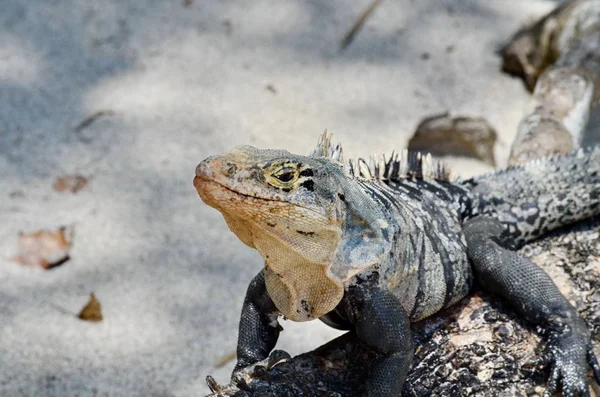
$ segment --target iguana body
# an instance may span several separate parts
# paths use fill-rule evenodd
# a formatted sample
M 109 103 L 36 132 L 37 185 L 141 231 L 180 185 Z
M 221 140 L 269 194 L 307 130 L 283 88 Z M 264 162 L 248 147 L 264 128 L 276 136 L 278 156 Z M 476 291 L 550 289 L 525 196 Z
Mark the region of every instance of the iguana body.
M 548 390 L 550 396 L 561 379 L 565 396 L 588 395 L 586 375 L 589 364 L 600 382 L 600 369 L 591 349 L 590 335 L 586 326 L 547 275 L 534 264 L 516 255 L 512 250 L 552 229 L 600 213 L 600 149 L 541 161 L 464 181 L 450 182 L 443 167 L 420 155 L 393 156 L 368 165 L 361 160 L 344 164 L 340 147 L 333 145 L 325 134 L 311 156 L 300 156 L 278 150 L 261 150 L 246 146 L 204 160 L 197 168 L 194 183 L 203 201 L 221 211 L 231 229 L 243 242 L 259 251 L 265 260 L 265 270 L 259 273 L 249 286 L 241 317 L 236 370 L 265 358 L 274 347 L 279 333 L 277 318 L 280 314 L 295 321 L 305 321 L 317 318 L 334 327 L 354 330 L 360 339 L 381 354 L 371 365 L 367 396 L 399 396 L 414 353 L 410 324 L 455 303 L 467 294 L 475 277 L 486 288 L 496 291 L 507 299 L 529 320 L 546 328 L 550 339 L 549 347 L 555 363 Z

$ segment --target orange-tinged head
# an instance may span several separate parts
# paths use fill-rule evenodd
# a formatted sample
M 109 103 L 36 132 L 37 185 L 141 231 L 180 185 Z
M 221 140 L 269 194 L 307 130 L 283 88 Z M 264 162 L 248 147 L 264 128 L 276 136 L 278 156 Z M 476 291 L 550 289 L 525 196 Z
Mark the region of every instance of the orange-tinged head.
M 265 260 L 265 277 L 268 292 L 278 308 L 287 318 L 297 321 L 305 321 L 319 317 L 334 309 L 341 299 L 344 291 L 343 282 L 356 273 L 371 265 L 382 255 L 385 245 L 375 238 L 377 234 L 369 226 L 371 222 L 360 213 L 374 208 L 355 183 L 345 175 L 342 164 L 326 156 L 305 156 L 295 155 L 283 150 L 263 150 L 248 146 L 239 146 L 224 154 L 208 157 L 197 166 L 194 184 L 202 200 L 222 213 L 230 228 L 245 244 L 258 250 Z M 351 231 L 345 233 L 344 228 L 350 222 Z M 373 248 L 363 247 L 368 241 Z

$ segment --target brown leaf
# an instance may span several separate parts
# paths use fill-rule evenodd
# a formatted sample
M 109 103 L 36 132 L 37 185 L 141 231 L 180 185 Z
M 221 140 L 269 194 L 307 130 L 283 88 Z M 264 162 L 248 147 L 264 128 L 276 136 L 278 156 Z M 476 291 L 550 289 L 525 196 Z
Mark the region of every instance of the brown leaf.
M 69 259 L 69 253 L 71 246 L 72 232 L 71 228 L 62 227 L 55 231 L 47 230 L 42 230 L 28 234 L 20 233 L 19 246 L 19 254 L 14 259 L 21 264 L 31 266 L 38 266 L 47 269 L 60 265 Z
M 495 167 L 494 153 L 493 149 L 497 136 L 495 130 L 482 118 L 455 116 L 446 113 L 425 118 L 421 121 L 415 133 L 408 143 L 408 151 L 418 151 L 435 155 L 460 155 L 479 159 Z
M 93 292 L 92 294 L 91 292 L 89 300 L 85 307 L 81 311 L 78 315 L 78 318 L 85 321 L 99 322 L 103 320 L 103 317 L 100 303 L 95 296 Z
M 87 185 L 88 181 L 84 176 L 78 175 L 68 175 L 57 178 L 53 185 L 54 191 L 63 192 L 68 191 L 74 194 L 81 190 Z

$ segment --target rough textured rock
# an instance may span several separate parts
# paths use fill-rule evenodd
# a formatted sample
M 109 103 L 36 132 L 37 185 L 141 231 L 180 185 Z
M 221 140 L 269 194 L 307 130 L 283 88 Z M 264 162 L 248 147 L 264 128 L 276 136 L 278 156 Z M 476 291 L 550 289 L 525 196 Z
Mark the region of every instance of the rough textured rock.
M 509 162 L 510 166 L 543 156 L 570 152 L 579 147 L 582 140 L 582 133 L 588 121 L 590 113 L 597 104 L 600 97 L 600 3 L 596 0 L 576 0 L 564 3 L 534 25 L 518 32 L 503 50 L 503 70 L 522 77 L 533 94 L 532 100 L 518 128 L 517 135 L 512 147 Z
M 429 152 L 434 155 L 460 155 L 479 159 L 495 167 L 494 153 L 493 149 L 497 136 L 496 131 L 482 118 L 454 117 L 447 113 L 422 119 L 414 135 L 410 140 L 408 146 L 409 151 Z
M 541 396 L 549 373 L 549 362 L 544 353 L 545 341 L 542 329 L 537 329 L 521 320 L 505 302 L 476 287 L 473 294 L 448 310 L 414 325 L 415 334 L 418 341 L 414 362 L 404 388 L 403 396 Z M 269 364 L 266 359 L 261 368 L 251 367 L 246 369 L 242 389 L 232 384 L 209 396 L 360 396 L 369 361 L 375 354 L 358 343 L 353 334 L 349 333 L 311 352 L 289 359 L 277 352 Z M 597 355 L 600 350 L 600 217 L 561 231 L 520 249 L 520 253 L 542 266 L 553 278 L 563 293 L 568 297 L 591 328 Z M 600 389 L 594 384 L 595 395 L 600 397 Z

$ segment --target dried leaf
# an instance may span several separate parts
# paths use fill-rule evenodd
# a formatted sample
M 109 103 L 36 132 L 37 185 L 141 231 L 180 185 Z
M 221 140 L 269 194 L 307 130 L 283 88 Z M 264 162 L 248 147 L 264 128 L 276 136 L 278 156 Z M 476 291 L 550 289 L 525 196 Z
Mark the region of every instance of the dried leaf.
M 435 155 L 460 155 L 479 159 L 495 167 L 494 152 L 493 148 L 497 137 L 495 130 L 482 118 L 455 116 L 445 113 L 425 118 L 421 121 L 414 135 L 410 140 L 408 146 L 408 151 L 418 151 Z
M 19 254 L 14 259 L 21 264 L 31 266 L 38 266 L 47 269 L 60 265 L 69 259 L 69 252 L 71 247 L 72 233 L 72 228 L 62 227 L 55 231 L 47 230 L 43 230 L 28 234 L 20 233 L 19 246 Z
M 92 294 L 91 292 L 89 300 L 85 307 L 81 311 L 78 315 L 78 318 L 85 321 L 99 322 L 103 320 L 103 317 L 100 303 L 95 296 L 93 292 Z
M 59 192 L 63 192 L 68 191 L 74 194 L 83 189 L 87 185 L 88 181 L 84 176 L 78 175 L 68 175 L 57 178 L 53 186 L 54 190 Z

